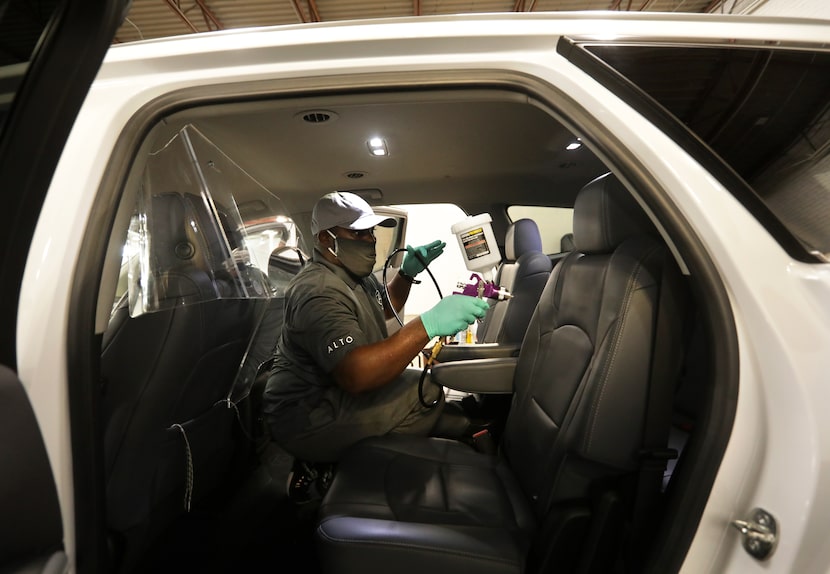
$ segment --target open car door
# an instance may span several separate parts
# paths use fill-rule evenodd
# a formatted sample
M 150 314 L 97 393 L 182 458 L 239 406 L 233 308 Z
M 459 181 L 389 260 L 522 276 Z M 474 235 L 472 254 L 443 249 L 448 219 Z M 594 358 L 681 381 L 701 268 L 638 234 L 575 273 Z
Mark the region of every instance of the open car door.
M 390 259 L 391 255 L 397 250 L 405 247 L 406 231 L 408 218 L 406 210 L 387 206 L 372 207 L 376 214 L 393 218 L 398 222 L 392 228 L 376 227 L 375 232 L 377 243 L 376 250 L 377 254 L 376 263 L 373 271 L 381 285 L 384 285 L 384 269 L 388 263 L 386 271 L 386 281 L 390 282 L 402 264 L 403 258 L 403 252 L 398 253 Z M 390 335 L 399 330 L 401 326 L 396 318 L 387 319 L 387 330 Z M 400 309 L 399 315 L 402 320 L 406 310 Z
M 25 0 L 0 0 L 0 177 L 5 216 L 0 231 L 0 383 L 0 464 L 4 470 L 0 482 L 0 512 L 3 518 L 0 528 L 0 569 L 4 572 L 93 572 L 105 569 L 95 481 L 78 478 L 94 475 L 95 462 L 73 456 L 86 439 L 74 432 L 71 440 L 75 473 L 74 490 L 66 484 L 63 489 L 73 494 L 60 502 L 37 415 L 28 395 L 38 381 L 21 380 L 17 374 L 17 320 L 21 283 L 35 226 L 57 162 L 76 115 L 127 8 L 127 1 L 87 0 L 48 0 L 42 3 Z M 74 520 L 62 524 L 62 509 L 74 508 Z M 43 356 L 44 361 L 65 361 L 67 357 Z M 70 410 L 71 420 L 85 415 L 77 409 Z M 64 328 L 56 318 L 55 328 Z

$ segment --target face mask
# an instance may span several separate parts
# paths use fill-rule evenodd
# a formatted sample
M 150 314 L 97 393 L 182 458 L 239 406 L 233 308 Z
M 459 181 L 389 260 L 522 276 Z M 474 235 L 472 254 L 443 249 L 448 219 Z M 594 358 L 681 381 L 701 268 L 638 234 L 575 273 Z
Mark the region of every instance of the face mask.
M 334 249 L 328 248 L 329 252 L 336 256 L 344 267 L 351 273 L 357 277 L 362 278 L 366 277 L 371 273 L 376 261 L 376 255 L 375 242 L 370 242 L 358 239 L 349 239 L 336 237 L 332 232 L 327 230 L 329 234 L 334 240 Z

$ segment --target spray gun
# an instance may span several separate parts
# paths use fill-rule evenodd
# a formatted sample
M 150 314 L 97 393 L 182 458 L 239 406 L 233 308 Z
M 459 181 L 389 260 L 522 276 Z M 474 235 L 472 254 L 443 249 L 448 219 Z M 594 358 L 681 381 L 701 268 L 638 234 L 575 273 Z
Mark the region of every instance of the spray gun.
M 489 277 L 494 267 L 502 261 L 491 226 L 491 215 L 484 213 L 475 216 L 471 216 L 455 224 L 451 228 L 452 233 L 456 235 L 459 247 L 468 270 L 472 272 L 469 283 L 458 282 L 459 291 L 455 291 L 454 294 L 461 294 L 484 299 L 504 300 L 512 297 L 509 292 L 484 277 Z
M 457 239 L 459 247 L 467 269 L 472 272 L 469 283 L 458 282 L 458 290 L 453 293 L 486 299 L 503 300 L 513 297 L 508 291 L 489 280 L 491 272 L 501 261 L 501 257 L 491 225 L 492 219 L 488 213 L 483 213 L 478 215 L 470 216 L 452 225 L 451 230 Z M 473 334 L 469 327 L 464 335 L 467 343 L 473 343 Z M 483 279 L 488 276 L 488 280 Z
M 476 273 L 472 273 L 470 279 L 469 283 L 458 282 L 457 286 L 460 290 L 453 293 L 458 294 L 481 298 L 481 299 L 488 298 L 500 301 L 512 298 L 512 295 L 507 290 L 491 281 L 485 281 L 483 277 Z
M 470 277 L 470 282 L 466 283 L 462 282 L 457 283 L 458 290 L 452 294 L 464 295 L 483 299 L 487 298 L 499 301 L 512 298 L 512 294 L 502 287 L 498 286 L 494 282 L 485 280 L 482 276 L 477 273 L 472 273 Z M 469 327 L 465 333 L 463 342 L 473 343 L 473 334 Z M 482 318 L 477 321 L 481 322 Z

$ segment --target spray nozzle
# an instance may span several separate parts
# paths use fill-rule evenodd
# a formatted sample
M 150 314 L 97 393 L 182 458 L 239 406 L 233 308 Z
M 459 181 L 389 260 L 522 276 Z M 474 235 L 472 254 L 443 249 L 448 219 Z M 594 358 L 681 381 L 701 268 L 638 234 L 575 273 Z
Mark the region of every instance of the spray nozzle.
M 486 281 L 478 273 L 473 273 L 470 277 L 471 282 L 467 283 L 460 282 L 456 285 L 460 290 L 453 293 L 460 294 L 474 297 L 501 300 L 512 298 L 512 295 L 505 289 L 497 285 L 491 281 Z

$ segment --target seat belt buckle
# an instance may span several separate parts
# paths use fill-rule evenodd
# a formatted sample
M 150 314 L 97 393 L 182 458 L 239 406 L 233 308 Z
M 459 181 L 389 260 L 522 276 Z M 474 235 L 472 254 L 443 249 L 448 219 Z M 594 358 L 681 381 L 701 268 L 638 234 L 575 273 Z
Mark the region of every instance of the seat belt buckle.
M 481 453 L 491 455 L 497 455 L 497 450 L 496 445 L 492 435 L 488 429 L 484 429 L 477 432 L 472 435 L 474 449 Z

